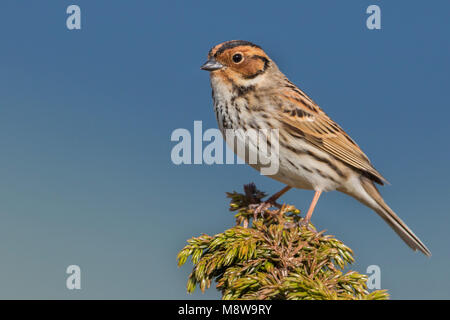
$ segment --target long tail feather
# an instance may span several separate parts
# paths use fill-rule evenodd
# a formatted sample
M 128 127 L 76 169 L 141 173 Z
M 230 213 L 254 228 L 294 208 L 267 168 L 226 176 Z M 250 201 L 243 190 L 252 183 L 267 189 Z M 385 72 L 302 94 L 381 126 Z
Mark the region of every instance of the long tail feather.
M 372 181 L 364 177 L 361 177 L 361 183 L 364 189 L 367 193 L 374 201 L 367 202 L 362 199 L 358 199 L 373 209 L 383 220 L 387 222 L 392 229 L 396 232 L 407 245 L 415 251 L 418 250 L 425 254 L 427 256 L 431 256 L 431 252 L 403 221 L 398 217 L 395 213 L 384 201 L 376 187 Z

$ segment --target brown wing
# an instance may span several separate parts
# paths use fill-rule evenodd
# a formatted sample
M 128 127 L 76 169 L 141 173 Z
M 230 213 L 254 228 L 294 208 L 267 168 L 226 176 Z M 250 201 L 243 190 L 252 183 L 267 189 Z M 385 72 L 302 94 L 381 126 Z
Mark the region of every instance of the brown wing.
M 305 94 L 300 90 L 289 85 L 289 89 L 283 89 L 278 96 L 281 100 L 279 104 L 282 109 L 280 120 L 286 129 L 295 137 L 301 138 L 306 140 L 321 150 L 326 152 L 341 161 L 352 167 L 357 169 L 377 183 L 382 184 L 387 181 L 372 165 L 367 157 L 356 143 L 347 135 L 343 129 L 332 120 Z

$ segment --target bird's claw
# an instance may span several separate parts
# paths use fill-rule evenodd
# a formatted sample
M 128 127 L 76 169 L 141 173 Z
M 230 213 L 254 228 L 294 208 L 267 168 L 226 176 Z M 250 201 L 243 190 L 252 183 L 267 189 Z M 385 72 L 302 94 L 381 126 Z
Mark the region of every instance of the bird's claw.
M 301 227 L 305 227 L 310 231 L 314 233 L 317 233 L 317 229 L 316 231 L 311 225 L 309 220 L 303 219 L 299 222 L 299 226 Z
M 259 204 L 252 204 L 248 207 L 251 209 L 253 209 L 254 219 L 255 219 L 259 216 L 263 217 L 264 212 L 268 211 L 266 210 L 273 206 L 280 208 L 282 206 L 275 202 L 271 202 L 267 201 L 268 202 L 263 202 Z

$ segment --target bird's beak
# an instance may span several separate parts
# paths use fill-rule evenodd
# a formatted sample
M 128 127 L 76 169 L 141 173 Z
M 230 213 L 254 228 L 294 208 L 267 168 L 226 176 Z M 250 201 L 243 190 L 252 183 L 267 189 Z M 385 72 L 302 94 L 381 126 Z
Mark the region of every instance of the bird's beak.
M 224 67 L 225 66 L 215 60 L 214 58 L 211 58 L 201 66 L 201 69 L 204 70 L 208 71 L 212 71 L 220 69 Z

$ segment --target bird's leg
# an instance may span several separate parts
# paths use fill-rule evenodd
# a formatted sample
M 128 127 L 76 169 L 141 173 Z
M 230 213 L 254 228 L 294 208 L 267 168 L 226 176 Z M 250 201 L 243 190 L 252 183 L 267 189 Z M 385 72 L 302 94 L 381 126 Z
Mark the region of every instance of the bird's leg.
M 292 188 L 293 187 L 287 186 L 281 190 L 273 195 L 266 201 L 265 202 L 273 204 L 276 204 L 276 200 L 278 199 L 284 194 Z
M 279 206 L 276 202 L 277 199 L 281 197 L 281 196 L 292 188 L 293 187 L 287 186 L 281 190 L 273 195 L 267 200 L 255 206 L 254 213 L 255 217 L 263 212 L 267 209 L 272 206 L 276 206 L 279 207 Z
M 313 199 L 311 203 L 305 218 L 303 220 L 301 224 L 301 225 L 308 226 L 310 222 L 310 220 L 316 205 L 322 192 L 321 190 L 316 190 Z

